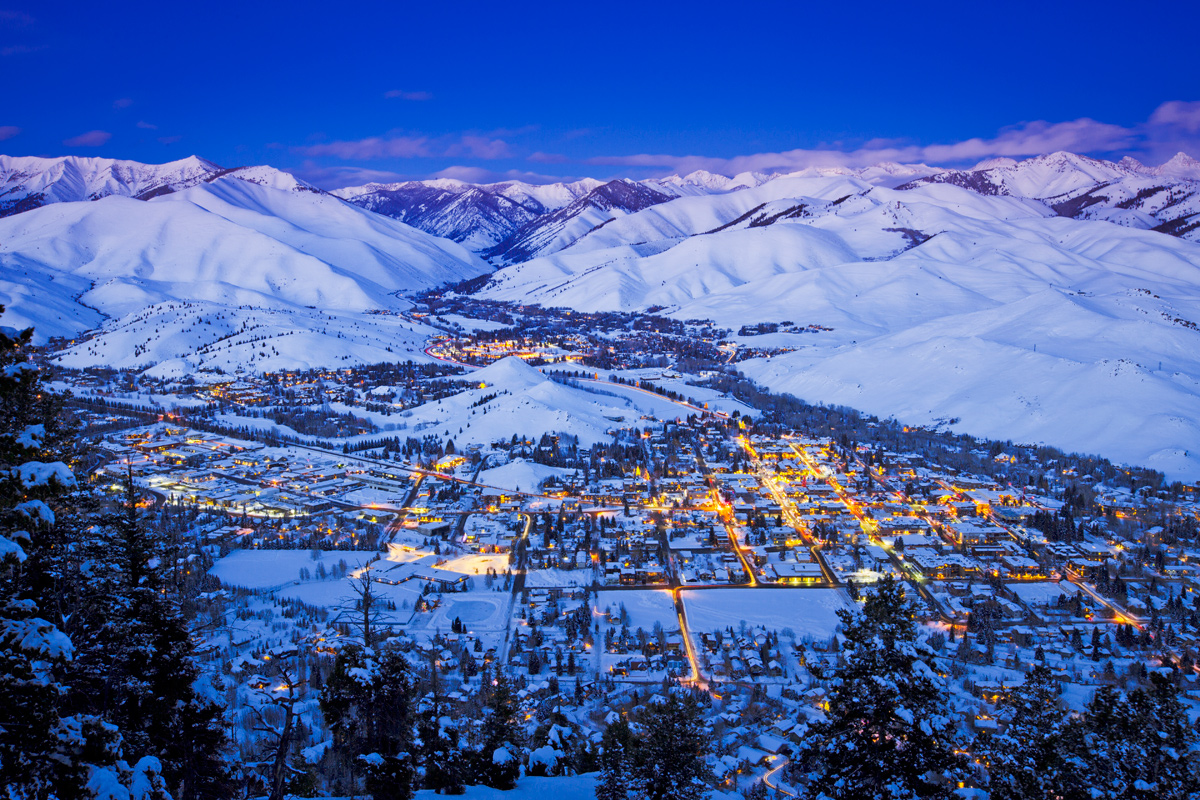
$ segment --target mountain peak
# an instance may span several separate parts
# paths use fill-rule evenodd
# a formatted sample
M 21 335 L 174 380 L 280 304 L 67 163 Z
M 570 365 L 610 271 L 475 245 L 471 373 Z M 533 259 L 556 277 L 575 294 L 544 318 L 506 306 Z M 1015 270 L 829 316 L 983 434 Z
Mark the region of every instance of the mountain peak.
M 1200 162 L 1181 151 L 1154 170 L 1155 174 L 1179 177 L 1195 180 L 1200 180 Z

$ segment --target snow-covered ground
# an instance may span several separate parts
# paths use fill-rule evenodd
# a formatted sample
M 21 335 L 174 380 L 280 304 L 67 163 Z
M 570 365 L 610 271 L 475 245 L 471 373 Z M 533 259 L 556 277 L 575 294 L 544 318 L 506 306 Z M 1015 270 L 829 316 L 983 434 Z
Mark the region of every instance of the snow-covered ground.
M 209 571 L 226 585 L 250 589 L 272 589 L 299 582 L 301 569 L 306 569 L 315 574 L 319 566 L 323 566 L 327 572 L 343 561 L 352 570 L 374 558 L 377 554 L 363 551 L 324 551 L 319 559 L 314 559 L 310 550 L 265 550 L 236 550 L 216 562 Z M 334 583 L 334 581 L 319 581 L 323 583 Z
M 695 632 L 722 630 L 731 626 L 736 631 L 743 622 L 776 630 L 791 628 L 799 639 L 809 637 L 819 640 L 831 638 L 840 622 L 836 612 L 849 606 L 850 599 L 843 589 L 744 589 L 734 588 L 714 590 L 685 590 L 681 592 L 690 629 Z
M 518 358 L 508 357 L 463 377 L 470 387 L 454 396 L 412 408 L 401 421 L 411 433 L 426 432 L 451 437 L 461 447 L 468 443 L 490 443 L 498 439 L 508 439 L 515 433 L 538 439 L 542 433 L 564 433 L 578 436 L 581 448 L 610 440 L 609 430 L 634 424 L 645 414 L 661 419 L 674 419 L 688 414 L 687 409 L 654 394 L 612 384 L 593 382 L 581 388 L 559 384 Z M 531 485 L 521 484 L 523 491 L 532 489 Z
M 502 466 L 481 471 L 476 482 L 490 486 L 514 491 L 537 492 L 542 482 L 552 477 L 566 477 L 574 474 L 575 470 L 552 467 L 518 458 Z
M 561 569 L 531 569 L 527 571 L 526 580 L 526 586 L 533 588 L 562 587 L 588 587 L 592 585 L 595 579 L 591 568 L 573 570 Z
M 613 616 L 619 623 L 621 606 L 623 605 L 628 615 L 630 631 L 640 627 L 647 631 L 652 630 L 656 622 L 662 624 L 663 628 L 669 630 L 679 630 L 678 618 L 670 591 L 649 589 L 633 591 L 599 591 L 594 607 L 598 613 L 612 612 Z

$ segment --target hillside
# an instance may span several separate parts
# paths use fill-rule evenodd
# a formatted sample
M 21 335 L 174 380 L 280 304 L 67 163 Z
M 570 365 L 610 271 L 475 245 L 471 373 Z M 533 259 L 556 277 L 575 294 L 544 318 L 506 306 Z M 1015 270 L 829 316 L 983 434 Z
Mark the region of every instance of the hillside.
M 334 360 L 343 360 L 345 347 L 329 343 L 346 336 L 308 312 L 354 313 L 407 307 L 393 295 L 480 275 L 489 268 L 463 247 L 315 191 L 285 173 L 261 167 L 245 170 L 145 201 L 112 195 L 92 202 L 62 202 L 0 219 L 0 301 L 7 306 L 6 323 L 34 326 L 40 342 L 52 336 L 73 337 L 109 318 L 96 342 L 69 352 L 68 361 L 144 366 L 204 348 L 206 340 L 181 336 L 188 324 L 159 318 L 153 329 L 139 327 L 147 309 L 202 303 L 205 315 L 225 310 L 238 317 L 248 308 L 289 317 L 278 325 L 306 331 L 331 348 L 309 341 L 305 358 L 320 363 L 325 352 Z M 179 334 L 168 348 L 162 335 L 171 329 Z M 122 331 L 111 347 L 100 343 Z M 386 353 L 385 335 L 376 351 Z
M 581 448 L 608 441 L 610 428 L 633 425 L 644 413 L 668 420 L 686 414 L 685 410 L 666 399 L 622 387 L 591 382 L 581 383 L 582 388 L 556 382 L 518 358 L 508 357 L 462 377 L 471 386 L 457 395 L 411 409 L 405 420 L 407 430 L 452 437 L 459 446 L 471 443 L 489 443 L 499 437 L 506 438 L 516 432 L 537 440 L 543 433 L 562 433 L 578 436 Z
M 1046 443 L 1159 468 L 1172 475 L 1200 475 L 1200 283 L 1200 246 L 1188 240 L 1106 221 L 1060 216 L 1050 203 L 998 190 L 981 192 L 943 180 L 928 180 L 890 189 L 841 176 L 824 178 L 782 178 L 737 193 L 676 199 L 617 219 L 556 254 L 497 271 L 481 296 L 596 311 L 658 309 L 677 318 L 707 318 L 735 331 L 758 322 L 791 322 L 799 332 L 737 337 L 745 347 L 765 348 L 775 355 L 742 362 L 739 367 L 764 385 L 815 402 L 838 403 L 919 424 L 947 424 L 978 435 Z M 1006 182 L 988 185 L 1087 191 L 1079 173 L 1065 175 L 1035 164 L 1039 185 L 1001 165 Z

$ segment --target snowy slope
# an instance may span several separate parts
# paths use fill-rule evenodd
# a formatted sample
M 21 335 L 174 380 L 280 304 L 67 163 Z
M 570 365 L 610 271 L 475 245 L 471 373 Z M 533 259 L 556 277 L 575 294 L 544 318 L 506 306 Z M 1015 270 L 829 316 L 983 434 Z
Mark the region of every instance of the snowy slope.
M 153 165 L 103 158 L 87 158 L 73 156 L 54 158 L 0 156 L 0 217 L 54 203 L 93 200 L 108 196 L 147 197 L 196 184 L 221 171 L 216 165 L 195 156 L 161 165 Z
M 438 331 L 391 314 L 363 314 L 351 311 L 312 309 L 279 304 L 274 307 L 174 300 L 160 302 L 105 323 L 94 335 L 81 336 L 55 358 L 63 366 L 81 368 L 97 365 L 142 369 L 155 376 L 180 377 L 204 370 L 261 372 L 376 363 L 403 360 L 428 361 L 422 351 L 427 338 Z
M 1182 152 L 1158 167 L 1147 167 L 1129 156 L 1116 163 L 1065 153 L 1055 153 L 1019 162 L 1008 159 L 996 159 L 966 171 L 946 171 L 919 179 L 901 188 L 909 188 L 931 183 L 947 183 L 989 195 L 1006 195 L 1043 200 L 1061 215 L 1079 219 L 1101 220 L 1130 227 L 1156 230 L 1200 242 L 1200 163 Z
M 279 332 L 291 326 L 311 339 L 288 339 L 290 352 L 279 359 L 291 364 L 390 360 L 388 347 L 410 349 L 420 344 L 418 335 L 390 342 L 390 325 L 363 312 L 407 307 L 394 294 L 462 280 L 488 272 L 487 266 L 465 248 L 315 191 L 283 172 L 253 167 L 147 201 L 111 196 L 92 202 L 57 203 L 0 220 L 0 298 L 10 324 L 33 325 L 41 342 L 51 336 L 73 337 L 109 317 L 98 340 L 70 350 L 64 364 L 111 363 L 137 367 L 198 353 L 209 343 L 203 334 L 211 332 L 165 314 L 149 329 L 145 310 L 192 302 L 210 316 L 222 310 L 245 319 L 243 306 L 260 312 L 268 328 Z M 350 347 L 347 321 L 329 322 L 319 312 L 358 315 L 373 332 Z M 223 363 L 236 366 L 237 350 L 224 354 Z
M 599 383 L 583 383 L 584 389 L 557 383 L 518 358 L 510 356 L 462 378 L 472 386 L 459 394 L 412 409 L 405 422 L 409 431 L 435 433 L 441 436 L 451 436 L 460 446 L 464 443 L 488 443 L 517 434 L 538 438 L 544 433 L 566 433 L 578 436 L 582 447 L 609 440 L 608 430 L 635 424 L 644 413 L 668 420 L 687 415 L 687 411 L 664 398 Z M 491 395 L 497 395 L 486 402 L 480 402 Z
M 724 293 L 742 285 L 790 273 L 896 256 L 916 242 L 954 228 L 972 232 L 988 221 L 1004 226 L 1011 219 L 1048 217 L 1052 212 L 1040 203 L 1004 197 L 980 197 L 950 186 L 934 186 L 907 192 L 872 187 L 860 181 L 838 177 L 825 179 L 780 179 L 756 188 L 722 196 L 682 198 L 623 217 L 584 237 L 560 253 L 497 271 L 483 295 L 513 301 L 525 298 L 548 305 L 561 305 L 590 310 L 630 310 L 656 306 L 679 312 L 691 302 L 708 298 L 718 307 Z M 756 315 L 738 321 L 723 313 L 721 322 L 738 328 L 742 323 L 760 321 Z M 777 296 L 772 290 L 757 302 Z
M 554 477 L 561 478 L 575 475 L 575 470 L 549 466 L 519 458 L 501 466 L 481 471 L 476 482 L 494 487 L 514 491 L 536 492 L 544 481 Z
M 525 261 L 538 255 L 553 253 L 569 246 L 580 238 L 619 217 L 668 201 L 671 197 L 631 180 L 614 180 L 597 187 L 568 205 L 554 212 L 534 219 L 517 229 L 512 235 L 485 252 L 485 256 L 502 264 L 510 264 Z
M 679 318 L 707 318 L 732 329 L 762 321 L 790 321 L 809 332 L 772 336 L 769 345 L 794 351 L 741 365 L 755 380 L 811 401 L 834 402 L 919 423 L 958 420 L 957 427 L 976 434 L 1053 444 L 1159 468 L 1174 476 L 1200 476 L 1200 291 L 1200 246 L 1177 238 L 1100 221 L 1062 217 L 1045 203 L 1000 192 L 981 194 L 949 182 L 932 181 L 892 190 L 842 176 L 826 178 L 780 178 L 753 189 L 705 197 L 684 197 L 617 219 L 554 255 L 497 271 L 482 295 L 594 310 L 659 308 Z M 1075 186 L 1074 177 L 1045 173 L 1043 183 Z M 766 338 L 744 337 L 747 347 L 767 345 Z

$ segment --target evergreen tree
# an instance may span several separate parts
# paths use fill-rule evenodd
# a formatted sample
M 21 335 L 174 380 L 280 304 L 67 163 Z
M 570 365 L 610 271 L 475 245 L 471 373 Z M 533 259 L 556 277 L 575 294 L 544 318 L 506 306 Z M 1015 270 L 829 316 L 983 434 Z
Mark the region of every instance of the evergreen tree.
M 624 717 L 619 717 L 607 726 L 602 737 L 602 751 L 600 757 L 600 776 L 595 785 L 595 800 L 627 800 L 632 783 L 631 763 L 633 758 L 634 737 L 627 721 Z
M 704 779 L 708 772 L 704 759 L 710 748 L 709 736 L 703 722 L 699 705 L 692 695 L 681 696 L 674 691 L 653 698 L 642 711 L 639 721 L 643 733 L 635 750 L 635 784 L 639 800 L 698 800 L 708 795 L 709 789 Z
M 1150 691 L 1136 690 L 1123 696 L 1111 687 L 1100 687 L 1078 725 L 1082 728 L 1082 746 L 1076 751 L 1084 764 L 1083 779 L 1092 799 L 1135 798 L 1142 800 L 1181 800 L 1200 796 L 1200 739 L 1189 722 L 1174 682 L 1166 675 L 1152 674 Z
M 1067 725 L 1066 716 L 1059 703 L 1057 684 L 1050 669 L 1043 664 L 1038 664 L 1029 672 L 1023 685 L 1014 688 L 1002 707 L 1002 714 L 1008 723 L 1004 732 L 994 736 L 982 736 L 976 751 L 987 762 L 989 778 L 988 789 L 992 800 L 1021 800 L 1034 797 L 1075 796 L 1068 791 L 1068 785 L 1073 783 L 1075 770 L 1070 760 L 1070 753 L 1077 741 L 1077 732 Z
M 520 772 L 519 755 L 523 737 L 518 721 L 518 703 L 510 681 L 502 672 L 498 672 L 484 711 L 477 749 L 473 761 L 476 782 L 505 791 L 514 787 Z
M 947 688 L 925 661 L 933 656 L 928 647 L 918 641 L 901 583 L 889 575 L 876 584 L 861 610 L 840 610 L 846 641 L 846 664 L 838 670 L 829 704 L 828 720 L 813 724 L 796 755 L 806 786 L 802 796 L 851 799 L 948 798 L 962 768 L 962 758 L 954 753 L 954 723 Z
M 422 787 L 440 794 L 459 795 L 465 792 L 463 780 L 463 754 L 461 750 L 459 731 L 449 718 L 441 715 L 437 702 L 418 716 L 416 731 L 416 745 L 418 758 L 422 768 Z
M 227 759 L 228 742 L 219 706 L 201 696 L 195 687 L 200 675 L 187 625 L 157 568 L 161 553 L 158 538 L 137 507 L 137 492 L 131 475 L 126 475 L 123 495 L 115 508 L 101 509 L 80 552 L 93 568 L 87 572 L 78 610 L 73 614 L 72 631 L 81 651 L 71 668 L 72 683 L 81 690 L 73 696 L 75 709 L 101 715 L 121 728 L 126 755 L 132 758 L 152 757 L 161 760 L 164 776 L 177 800 L 225 797 L 232 791 Z
M 66 677 L 79 650 L 62 627 L 70 612 L 68 586 L 81 582 L 68 571 L 79 567 L 68 559 L 71 541 L 81 538 L 79 532 L 67 529 L 77 483 L 69 465 L 69 430 L 61 424 L 61 400 L 42 388 L 38 369 L 25 357 L 33 329 L 15 333 L 0 326 L 0 782 L 5 798 L 85 798 L 138 785 L 146 797 L 163 797 L 167 793 L 160 775 L 161 765 L 153 758 L 140 759 L 131 769 L 123 759 L 120 729 L 93 713 L 71 713 L 78 695 Z
M 412 684 L 408 662 L 397 648 L 386 648 L 379 652 L 355 643 L 342 647 L 321 697 L 321 707 L 333 738 L 333 751 L 352 775 L 362 769 L 367 791 L 374 797 L 403 800 L 412 796 L 413 784 L 411 705 Z

